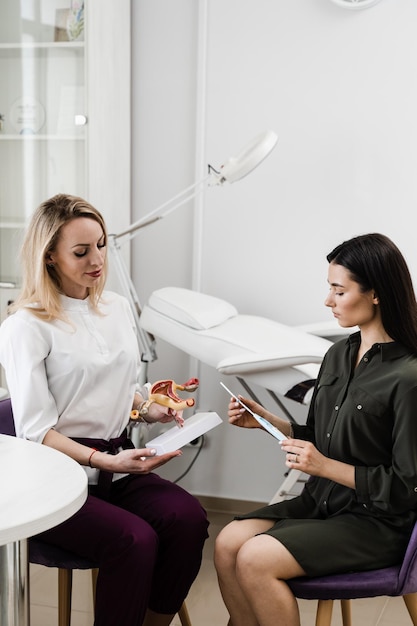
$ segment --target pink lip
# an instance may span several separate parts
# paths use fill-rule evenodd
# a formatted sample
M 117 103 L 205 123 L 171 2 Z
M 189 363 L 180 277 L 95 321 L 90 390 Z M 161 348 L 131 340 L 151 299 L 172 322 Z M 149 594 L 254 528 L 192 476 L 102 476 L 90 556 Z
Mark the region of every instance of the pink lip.
M 101 276 L 101 270 L 98 270 L 98 271 L 87 273 L 87 275 L 93 278 L 97 278 Z

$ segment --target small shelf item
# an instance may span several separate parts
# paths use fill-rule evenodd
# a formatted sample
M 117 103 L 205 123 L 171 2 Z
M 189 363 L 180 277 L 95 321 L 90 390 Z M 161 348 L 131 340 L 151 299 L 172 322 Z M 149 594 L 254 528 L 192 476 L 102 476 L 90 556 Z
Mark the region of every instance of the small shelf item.
M 82 41 L 84 36 L 84 1 L 72 0 L 71 4 L 71 8 L 67 9 L 60 8 L 56 9 L 56 18 L 54 38 L 55 42 L 76 41 Z
M 11 107 L 10 116 L 12 126 L 17 133 L 21 135 L 30 134 L 36 134 L 43 126 L 45 122 L 45 109 L 41 102 L 32 96 L 25 96 L 14 101 Z

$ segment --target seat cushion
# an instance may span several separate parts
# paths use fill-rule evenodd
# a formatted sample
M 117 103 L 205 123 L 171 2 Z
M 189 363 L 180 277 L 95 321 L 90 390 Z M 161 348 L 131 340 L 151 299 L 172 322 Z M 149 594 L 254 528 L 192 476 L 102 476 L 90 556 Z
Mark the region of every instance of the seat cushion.
M 289 580 L 288 584 L 296 597 L 304 599 L 315 599 L 319 600 L 336 599 L 349 599 L 373 597 L 386 595 L 387 596 L 395 596 L 402 592 L 398 589 L 398 577 L 400 566 L 393 566 L 379 570 L 375 570 L 364 572 L 358 572 L 311 578 L 303 577 Z
M 59 547 L 42 541 L 32 537 L 29 541 L 29 562 L 49 567 L 53 567 L 67 569 L 93 569 L 98 567 L 98 563 L 94 563 L 89 560 L 74 554 Z

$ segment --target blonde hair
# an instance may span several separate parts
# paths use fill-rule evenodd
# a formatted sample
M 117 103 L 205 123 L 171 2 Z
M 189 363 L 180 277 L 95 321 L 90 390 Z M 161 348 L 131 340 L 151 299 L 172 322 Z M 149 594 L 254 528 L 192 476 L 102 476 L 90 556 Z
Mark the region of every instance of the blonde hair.
M 13 312 L 21 308 L 28 307 L 34 314 L 48 320 L 59 319 L 66 320 L 61 304 L 62 289 L 58 275 L 52 265 L 47 263 L 50 253 L 54 251 L 61 234 L 62 227 L 76 218 L 85 217 L 93 219 L 101 226 L 105 240 L 107 246 L 107 232 L 105 222 L 99 211 L 82 198 L 66 194 L 58 194 L 43 202 L 33 213 L 24 238 L 21 251 L 21 258 L 23 278 L 21 291 L 16 301 L 9 307 L 9 311 Z M 89 297 L 95 311 L 98 312 L 98 304 L 103 291 L 107 275 L 107 256 L 106 256 L 102 275 L 96 285 L 89 289 Z

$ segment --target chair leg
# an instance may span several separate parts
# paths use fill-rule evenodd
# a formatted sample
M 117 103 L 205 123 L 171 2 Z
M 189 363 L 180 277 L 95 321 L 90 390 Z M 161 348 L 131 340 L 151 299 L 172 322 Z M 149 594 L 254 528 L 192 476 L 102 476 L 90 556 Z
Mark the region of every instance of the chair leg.
M 351 611 L 351 601 L 347 599 L 339 601 L 341 602 L 342 622 L 343 626 L 351 626 L 352 622 Z
M 315 621 L 316 626 L 331 626 L 331 622 L 333 606 L 333 600 L 319 600 L 318 603 L 316 618 L 316 623 Z
M 72 582 L 72 570 L 68 569 L 60 568 L 58 570 L 58 626 L 70 626 L 71 616 Z M 184 602 L 178 612 L 178 613 L 182 626 L 192 626 L 188 611 L 185 602 Z M 91 569 L 92 579 L 93 603 L 95 608 L 96 588 L 98 572 L 98 568 Z
M 413 626 L 417 626 L 417 593 L 410 593 L 412 594 L 407 594 L 403 596 L 404 601 L 406 605 L 408 611 L 413 624 Z
M 178 612 L 178 613 L 180 620 L 182 626 L 191 626 L 191 623 L 187 607 L 186 606 L 185 602 L 184 601 L 181 607 Z
M 93 607 L 95 610 L 96 596 L 96 591 L 98 572 L 99 572 L 98 568 L 94 568 L 91 570 L 92 578 L 92 582 L 93 602 Z
M 58 568 L 58 626 L 70 626 L 71 616 L 72 579 L 72 570 L 70 569 Z

